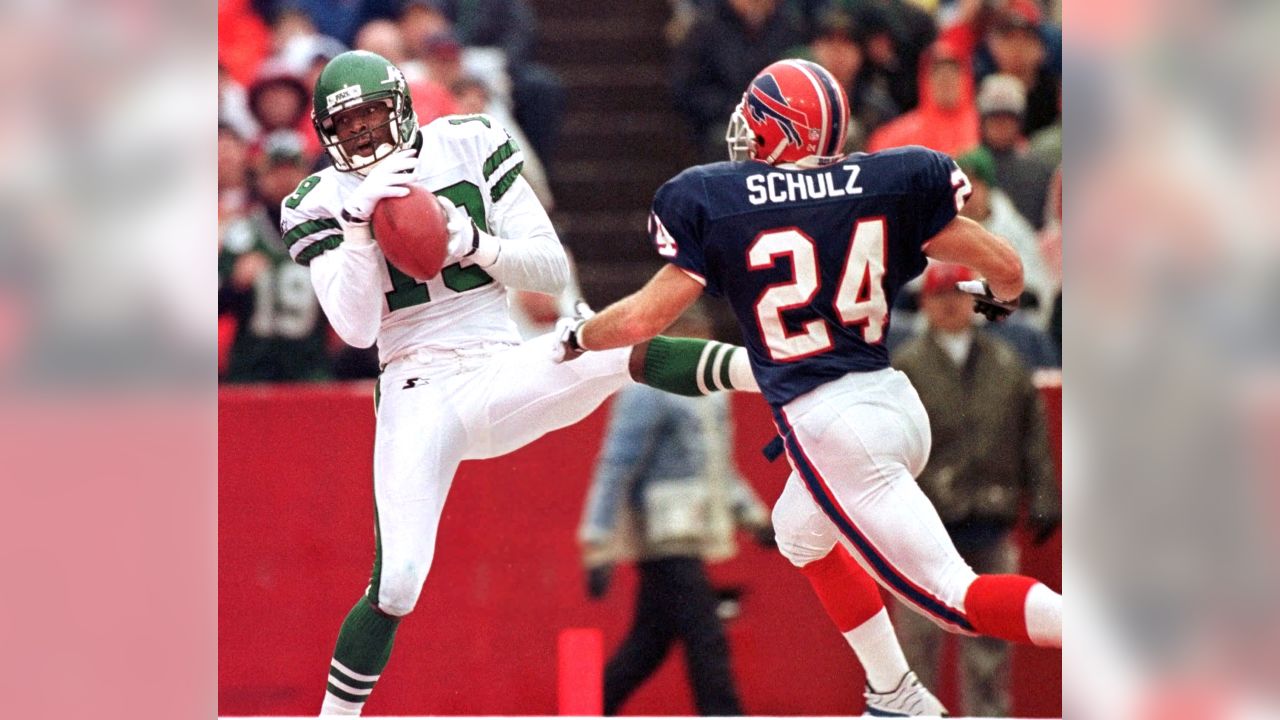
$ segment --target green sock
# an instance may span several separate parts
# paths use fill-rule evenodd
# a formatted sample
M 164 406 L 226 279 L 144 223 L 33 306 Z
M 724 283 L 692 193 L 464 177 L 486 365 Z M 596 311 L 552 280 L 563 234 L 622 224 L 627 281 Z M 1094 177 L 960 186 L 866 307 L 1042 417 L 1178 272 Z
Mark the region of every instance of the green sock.
M 731 371 L 731 365 L 739 352 L 745 352 L 744 348 L 715 341 L 692 338 L 677 338 L 658 336 L 650 341 L 644 362 L 644 383 L 664 391 L 684 396 L 699 396 L 718 391 L 735 390 L 758 391 L 753 378 L 748 382 L 743 382 L 740 373 Z M 738 376 L 739 382 L 735 383 L 731 376 Z
M 389 658 L 400 618 L 385 615 L 374 609 L 367 597 L 362 596 L 349 613 L 342 625 L 330 668 L 325 698 L 321 714 L 357 715 L 370 694 Z

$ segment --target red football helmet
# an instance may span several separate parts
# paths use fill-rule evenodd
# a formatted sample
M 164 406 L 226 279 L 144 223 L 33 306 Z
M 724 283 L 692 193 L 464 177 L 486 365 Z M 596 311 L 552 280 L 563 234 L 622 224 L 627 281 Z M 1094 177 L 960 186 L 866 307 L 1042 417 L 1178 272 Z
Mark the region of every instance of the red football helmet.
M 726 138 L 731 160 L 755 159 L 772 165 L 791 163 L 807 167 L 822 165 L 840 159 L 849 123 L 849 104 L 844 90 L 828 71 L 815 63 L 795 58 L 773 63 L 760 72 L 749 85 L 731 119 Z

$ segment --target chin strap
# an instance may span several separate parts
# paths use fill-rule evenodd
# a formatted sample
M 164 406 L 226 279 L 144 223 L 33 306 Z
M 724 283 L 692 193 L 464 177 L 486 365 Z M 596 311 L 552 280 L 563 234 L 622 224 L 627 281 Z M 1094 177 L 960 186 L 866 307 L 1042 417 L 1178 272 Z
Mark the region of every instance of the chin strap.
M 784 139 L 778 143 L 773 152 L 766 158 L 762 161 L 770 165 L 773 165 L 777 159 L 786 148 L 788 145 L 788 141 Z

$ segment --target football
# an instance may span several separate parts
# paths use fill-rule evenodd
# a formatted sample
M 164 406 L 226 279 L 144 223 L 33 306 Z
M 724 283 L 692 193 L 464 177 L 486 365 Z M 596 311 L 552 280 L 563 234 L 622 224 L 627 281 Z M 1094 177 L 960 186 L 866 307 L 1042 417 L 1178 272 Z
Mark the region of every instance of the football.
M 410 192 L 407 196 L 386 198 L 376 203 L 371 219 L 373 234 L 387 260 L 397 268 L 418 280 L 434 278 L 440 271 L 447 257 L 448 236 L 447 219 L 443 209 L 432 193 L 418 185 L 408 185 Z

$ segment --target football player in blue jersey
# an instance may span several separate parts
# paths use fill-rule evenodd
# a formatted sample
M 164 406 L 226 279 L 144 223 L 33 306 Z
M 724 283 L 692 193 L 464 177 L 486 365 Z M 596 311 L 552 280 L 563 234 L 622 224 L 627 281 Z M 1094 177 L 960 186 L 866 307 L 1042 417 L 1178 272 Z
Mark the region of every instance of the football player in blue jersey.
M 958 214 L 970 191 L 969 180 L 947 155 L 916 146 L 868 154 L 841 154 L 849 117 L 847 97 L 828 71 L 812 62 L 785 59 L 766 68 L 751 82 L 733 116 L 727 137 L 732 161 L 691 167 L 666 183 L 655 195 L 648 231 L 666 265 L 642 289 L 589 319 L 561 320 L 560 352 L 567 360 L 582 352 L 632 345 L 659 333 L 703 293 L 726 298 L 739 322 L 757 380 L 772 410 L 792 471 L 772 514 L 780 551 L 803 571 L 829 561 L 838 542 L 846 547 L 864 570 L 908 605 L 954 633 L 986 635 L 1046 647 L 1061 647 L 1061 596 L 1028 576 L 976 575 L 957 553 L 937 514 L 914 480 L 928 459 L 931 437 L 927 414 L 906 375 L 891 368 L 884 342 L 894 301 L 902 286 L 923 271 L 929 258 L 965 265 L 984 278 L 961 287 L 975 296 L 975 310 L 996 321 L 1014 311 L 1023 286 L 1022 263 L 1011 245 Z M 850 596 L 814 585 L 837 625 Z M 890 691 L 869 676 L 872 691 Z M 707 367 L 705 375 L 714 383 L 719 369 Z

